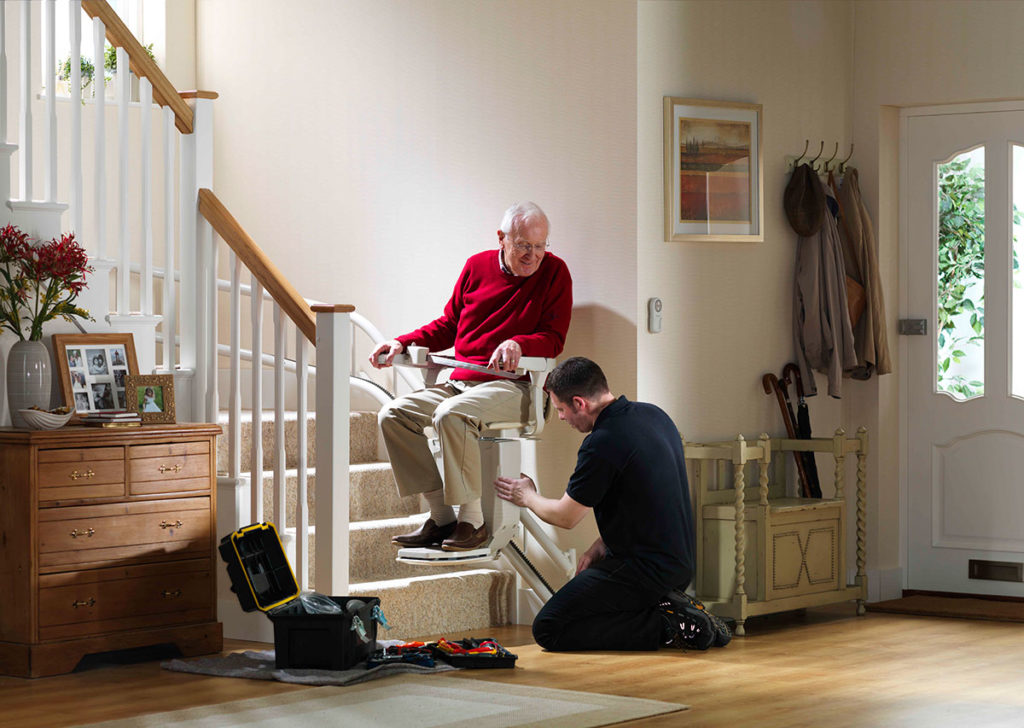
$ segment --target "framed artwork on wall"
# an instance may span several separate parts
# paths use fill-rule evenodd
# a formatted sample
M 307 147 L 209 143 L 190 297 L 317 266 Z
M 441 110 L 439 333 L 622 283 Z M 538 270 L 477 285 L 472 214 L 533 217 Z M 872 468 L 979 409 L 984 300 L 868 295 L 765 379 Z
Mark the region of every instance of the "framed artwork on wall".
M 54 352 L 65 404 L 80 414 L 101 412 L 122 411 L 127 409 L 126 377 L 139 374 L 133 338 L 130 334 L 53 334 Z
M 763 242 L 762 106 L 757 104 L 722 102 L 664 96 L 665 241 L 688 241 Z
M 128 411 L 139 412 L 143 423 L 175 423 L 175 408 L 173 375 L 131 375 L 127 377 L 126 389 L 128 406 Z

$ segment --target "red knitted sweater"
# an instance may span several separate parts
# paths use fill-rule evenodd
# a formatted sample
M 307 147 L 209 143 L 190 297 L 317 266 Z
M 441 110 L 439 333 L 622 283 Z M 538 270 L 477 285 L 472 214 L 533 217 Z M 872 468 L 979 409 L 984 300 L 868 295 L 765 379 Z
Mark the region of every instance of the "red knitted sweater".
M 501 271 L 496 250 L 489 250 L 471 256 L 467 261 L 441 317 L 414 331 L 396 338 L 405 348 L 412 344 L 427 347 L 430 352 L 442 351 L 454 345 L 456 358 L 486 366 L 496 347 L 506 339 L 513 339 L 521 346 L 524 356 L 556 357 L 563 349 L 572 311 L 572 281 L 566 265 L 560 258 L 547 253 L 535 273 L 527 277 L 518 277 Z M 489 380 L 497 377 L 470 370 L 456 369 L 450 378 L 456 380 Z

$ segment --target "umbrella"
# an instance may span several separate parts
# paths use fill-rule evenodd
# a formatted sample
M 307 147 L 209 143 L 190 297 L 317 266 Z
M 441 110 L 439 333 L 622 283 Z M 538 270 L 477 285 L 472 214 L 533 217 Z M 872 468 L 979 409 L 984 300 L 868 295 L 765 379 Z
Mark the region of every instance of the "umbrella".
M 763 375 L 762 381 L 765 393 L 770 395 L 774 392 L 778 401 L 786 429 L 787 435 L 790 439 L 797 439 L 796 421 L 786 388 L 773 373 L 767 373 Z M 801 492 L 804 497 L 811 497 L 810 481 L 804 467 L 803 453 L 794 451 L 794 458 L 801 486 Z
M 795 384 L 798 399 L 796 425 L 798 439 L 811 439 L 811 423 L 800 371 L 798 366 L 794 363 L 788 363 L 783 370 L 783 383 L 788 384 Z M 804 462 L 804 469 L 809 479 L 811 497 L 821 498 L 820 480 L 813 451 L 804 451 L 799 454 Z

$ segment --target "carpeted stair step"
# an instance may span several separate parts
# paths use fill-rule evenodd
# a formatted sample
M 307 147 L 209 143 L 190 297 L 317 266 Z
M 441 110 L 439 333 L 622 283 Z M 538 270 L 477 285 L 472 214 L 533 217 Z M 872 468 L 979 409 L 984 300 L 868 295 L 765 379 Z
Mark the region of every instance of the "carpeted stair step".
M 393 479 L 389 463 L 373 462 L 350 465 L 350 521 L 354 522 L 410 516 L 424 512 L 418 496 L 400 497 Z M 297 470 L 285 470 L 287 527 L 294 527 L 295 510 L 297 495 Z M 272 519 L 273 509 L 273 471 L 266 471 L 264 475 L 263 506 L 264 519 Z M 315 523 L 315 467 L 308 469 L 307 503 L 311 523 Z
M 404 639 L 430 635 L 459 633 L 480 629 L 482 637 L 487 628 L 509 624 L 515 589 L 515 575 L 509 571 L 475 569 L 421 577 L 350 584 L 349 594 L 355 596 L 376 596 L 380 598 L 383 611 L 392 627 L 389 631 L 379 630 L 379 639 Z
M 350 523 L 350 582 L 378 581 L 401 578 L 407 578 L 450 573 L 453 567 L 437 566 L 424 566 L 400 563 L 396 559 L 398 548 L 391 544 L 391 537 L 396 534 L 406 533 L 416 529 L 425 521 L 425 513 L 416 516 Z
M 374 462 L 378 460 L 378 430 L 376 414 L 372 412 L 351 412 L 350 417 L 350 463 Z M 298 427 L 296 411 L 289 411 L 284 414 L 285 422 L 286 468 L 297 467 L 298 452 L 297 445 Z M 262 427 L 263 441 L 263 469 L 268 470 L 273 469 L 275 423 L 273 410 L 268 410 L 263 413 Z M 252 420 L 250 412 L 243 412 L 240 428 L 241 469 L 248 472 L 251 449 Z M 217 472 L 228 472 L 229 444 L 227 434 L 228 412 L 219 412 L 218 422 L 224 429 L 224 435 L 218 438 L 217 459 Z M 307 420 L 307 464 L 311 466 L 315 463 L 316 413 L 309 413 Z

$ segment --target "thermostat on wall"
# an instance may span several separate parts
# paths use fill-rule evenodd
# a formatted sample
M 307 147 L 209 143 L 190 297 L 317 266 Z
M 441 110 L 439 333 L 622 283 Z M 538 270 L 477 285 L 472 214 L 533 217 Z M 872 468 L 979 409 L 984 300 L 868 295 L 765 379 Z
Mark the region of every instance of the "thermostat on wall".
M 650 333 L 660 333 L 662 326 L 662 299 L 655 297 L 648 300 L 648 329 Z

